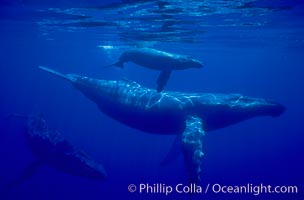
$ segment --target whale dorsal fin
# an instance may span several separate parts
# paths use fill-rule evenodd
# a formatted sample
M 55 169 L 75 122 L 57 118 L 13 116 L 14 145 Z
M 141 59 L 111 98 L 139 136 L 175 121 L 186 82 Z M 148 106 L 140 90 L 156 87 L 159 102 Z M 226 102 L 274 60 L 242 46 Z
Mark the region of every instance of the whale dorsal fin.
M 172 70 L 167 69 L 162 71 L 161 72 L 157 80 L 157 91 L 160 92 L 164 89 L 164 87 L 167 83 L 170 77 L 171 72 Z
M 120 80 L 123 81 L 133 86 L 141 87 L 140 86 L 140 84 L 139 84 L 135 81 L 129 79 L 125 77 Z
M 202 158 L 204 154 L 202 150 L 202 141 L 203 137 L 205 134 L 205 132 L 203 128 L 203 123 L 202 119 L 196 116 L 189 115 L 191 116 L 187 116 L 185 123 L 186 126 L 181 139 L 182 146 L 184 157 L 187 173 L 187 178 L 189 182 L 196 182 L 200 181 L 201 164 Z

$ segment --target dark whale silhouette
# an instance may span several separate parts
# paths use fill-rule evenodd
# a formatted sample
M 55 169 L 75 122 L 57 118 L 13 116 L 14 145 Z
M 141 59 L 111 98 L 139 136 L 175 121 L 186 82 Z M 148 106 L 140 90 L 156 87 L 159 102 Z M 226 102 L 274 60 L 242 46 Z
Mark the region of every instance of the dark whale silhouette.
M 45 165 L 49 166 L 58 170 L 72 175 L 84 177 L 92 179 L 101 180 L 106 179 L 106 173 L 102 165 L 95 161 L 82 151 L 79 150 L 73 146 L 56 130 L 50 129 L 41 114 L 39 115 L 28 116 L 16 114 L 13 114 L 9 117 L 15 117 L 27 119 L 27 127 L 25 131 L 25 135 L 26 141 L 31 150 L 36 157 L 36 161 L 32 162 L 28 167 L 26 167 L 16 179 L 8 183 L 4 189 L 4 194 L 8 194 L 8 192 L 16 186 L 32 176 L 37 170 L 40 166 Z
M 75 87 L 83 93 L 87 97 L 96 103 L 102 112 L 126 125 L 146 132 L 158 134 L 178 134 L 177 141 L 182 147 L 186 165 L 189 181 L 194 182 L 199 181 L 201 168 L 200 167 L 203 154 L 202 147 L 202 139 L 206 132 L 225 127 L 258 116 L 270 116 L 275 117 L 281 115 L 286 108 L 282 105 L 273 101 L 263 99 L 244 96 L 240 94 L 191 93 L 173 92 L 165 92 L 159 93 L 155 90 L 143 87 L 135 82 L 126 80 L 115 81 L 101 80 L 73 74 L 69 74 L 65 75 L 48 68 L 39 66 L 39 68 L 68 80 Z
M 182 70 L 192 68 L 200 68 L 204 65 L 199 61 L 187 56 L 175 54 L 165 52 L 150 48 L 135 48 L 126 51 L 120 56 L 119 61 L 109 66 L 116 66 L 122 68 L 125 62 L 132 62 L 138 65 L 155 70 L 161 71 L 161 72 L 157 81 L 157 91 L 159 92 L 163 90 L 171 74 L 172 70 Z

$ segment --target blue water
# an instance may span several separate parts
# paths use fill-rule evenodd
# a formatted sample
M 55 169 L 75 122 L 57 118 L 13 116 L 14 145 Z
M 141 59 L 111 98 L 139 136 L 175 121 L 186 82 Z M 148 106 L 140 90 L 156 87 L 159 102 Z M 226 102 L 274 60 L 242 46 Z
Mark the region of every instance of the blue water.
M 1 60 L 0 75 L 1 96 L 0 101 L 0 159 L 0 188 L 15 179 L 25 167 L 35 160 L 24 139 L 23 134 L 25 122 L 6 118 L 9 113 L 29 114 L 42 111 L 50 126 L 59 130 L 73 144 L 83 150 L 103 164 L 109 177 L 103 181 L 97 181 L 62 173 L 46 166 L 38 170 L 36 174 L 14 188 L 5 197 L 9 199 L 201 199 L 302 199 L 304 191 L 303 183 L 304 177 L 303 137 L 304 89 L 303 69 L 304 43 L 304 5 L 302 1 L 265 0 L 211 1 L 97 1 L 40 1 L 36 0 L 12 1 L 1 1 L 0 14 L 0 56 Z M 249 194 L 172 194 L 168 196 L 161 194 L 143 194 L 128 192 L 128 185 L 144 183 L 150 184 L 159 183 L 175 186 L 178 182 L 186 184 L 184 166 L 182 157 L 167 166 L 160 166 L 161 161 L 169 150 L 175 137 L 149 134 L 124 126 L 100 112 L 94 103 L 87 99 L 68 83 L 39 70 L 38 65 L 44 65 L 65 73 L 74 73 L 109 80 L 117 80 L 125 77 L 138 82 L 144 86 L 154 88 L 158 72 L 136 66 L 129 62 L 124 69 L 102 67 L 115 62 L 124 50 L 134 46 L 141 47 L 150 47 L 169 52 L 190 55 L 204 63 L 204 68 L 173 72 L 165 89 L 186 92 L 207 92 L 240 93 L 250 96 L 276 100 L 287 107 L 286 112 L 278 118 L 264 117 L 256 118 L 219 130 L 206 133 L 203 147 L 205 154 L 202 166 L 202 183 L 203 189 L 209 184 L 236 185 L 257 184 L 274 185 L 298 185 L 298 194 L 263 194 L 256 196 Z

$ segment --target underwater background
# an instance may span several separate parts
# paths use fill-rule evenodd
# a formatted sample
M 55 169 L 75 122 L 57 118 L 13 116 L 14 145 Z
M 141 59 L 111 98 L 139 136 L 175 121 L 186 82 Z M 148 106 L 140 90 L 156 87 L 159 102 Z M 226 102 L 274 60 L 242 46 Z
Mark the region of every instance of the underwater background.
M 15 113 L 26 114 L 43 113 L 50 127 L 57 129 L 73 144 L 87 153 L 103 165 L 109 176 L 103 181 L 92 180 L 63 173 L 47 166 L 41 168 L 34 175 L 15 187 L 1 199 L 88 199 L 92 200 L 109 199 L 303 199 L 304 187 L 303 125 L 304 103 L 304 2 L 300 0 L 289 1 L 277 0 L 239 0 L 235 1 L 215 0 L 194 1 L 169 0 L 153 1 L 145 0 L 99 1 L 3 0 L 0 9 L 0 75 L 1 96 L 0 101 L 0 187 L 4 188 L 7 183 L 16 178 L 25 167 L 36 159 L 25 142 L 23 134 L 26 121 L 8 118 L 8 114 Z M 189 92 L 239 93 L 250 96 L 274 100 L 286 106 L 286 112 L 278 118 L 264 117 L 256 118 L 222 129 L 206 133 L 203 143 L 202 186 L 218 183 L 225 185 L 267 184 L 274 185 L 297 185 L 299 194 L 263 194 L 256 196 L 249 194 L 178 194 L 143 194 L 128 192 L 128 185 L 144 183 L 152 185 L 156 183 L 171 185 L 185 182 L 185 171 L 182 157 L 166 166 L 160 165 L 175 139 L 175 135 L 155 135 L 142 132 L 123 125 L 100 112 L 95 104 L 86 98 L 69 84 L 38 69 L 39 65 L 47 66 L 64 73 L 74 73 L 107 80 L 131 79 L 147 87 L 154 88 L 158 72 L 136 66 L 131 63 L 126 64 L 124 69 L 104 67 L 117 61 L 120 54 L 130 47 L 149 47 L 173 53 L 189 55 L 203 62 L 204 68 L 173 72 L 165 90 Z

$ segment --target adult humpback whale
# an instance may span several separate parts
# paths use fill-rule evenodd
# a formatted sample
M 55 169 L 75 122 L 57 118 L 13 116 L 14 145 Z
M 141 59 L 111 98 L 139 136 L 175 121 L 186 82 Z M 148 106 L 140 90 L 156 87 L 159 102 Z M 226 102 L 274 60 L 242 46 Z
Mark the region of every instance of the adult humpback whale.
M 174 54 L 165 52 L 150 48 L 135 48 L 126 51 L 120 56 L 119 61 L 109 66 L 116 66 L 122 68 L 125 62 L 132 62 L 138 65 L 146 67 L 155 70 L 161 71 L 161 72 L 157 80 L 157 91 L 159 92 L 163 90 L 170 76 L 172 70 L 182 70 L 190 68 L 200 68 L 204 65 L 199 61 L 192 58 L 188 56 Z
M 11 115 L 11 117 L 15 117 L 27 119 L 27 127 L 25 133 L 26 142 L 36 157 L 36 161 L 32 162 L 29 166 L 25 168 L 19 176 L 14 180 L 7 184 L 3 191 L 5 195 L 12 189 L 16 186 L 32 176 L 37 170 L 40 166 L 45 165 L 49 166 L 58 170 L 69 174 L 98 180 L 102 180 L 106 178 L 106 173 L 102 165 L 95 161 L 82 151 L 79 150 L 73 146 L 56 130 L 50 129 L 47 124 L 45 119 L 40 115 L 27 116 L 16 114 Z
M 39 66 L 39 68 L 68 80 L 70 82 L 87 97 L 96 103 L 101 111 L 118 121 L 129 126 L 146 132 L 160 134 L 178 134 L 177 140 L 181 144 L 185 160 L 188 177 L 189 181 L 194 182 L 200 180 L 201 162 L 203 154 L 202 147 L 202 142 L 205 132 L 225 127 L 256 116 L 271 116 L 275 117 L 281 115 L 285 109 L 281 104 L 272 101 L 244 96 L 239 94 L 190 93 L 172 92 L 165 92 L 159 93 L 152 89 L 146 88 L 132 81 L 128 81 L 124 80 L 116 81 L 101 80 L 73 74 L 62 74 L 48 68 Z

